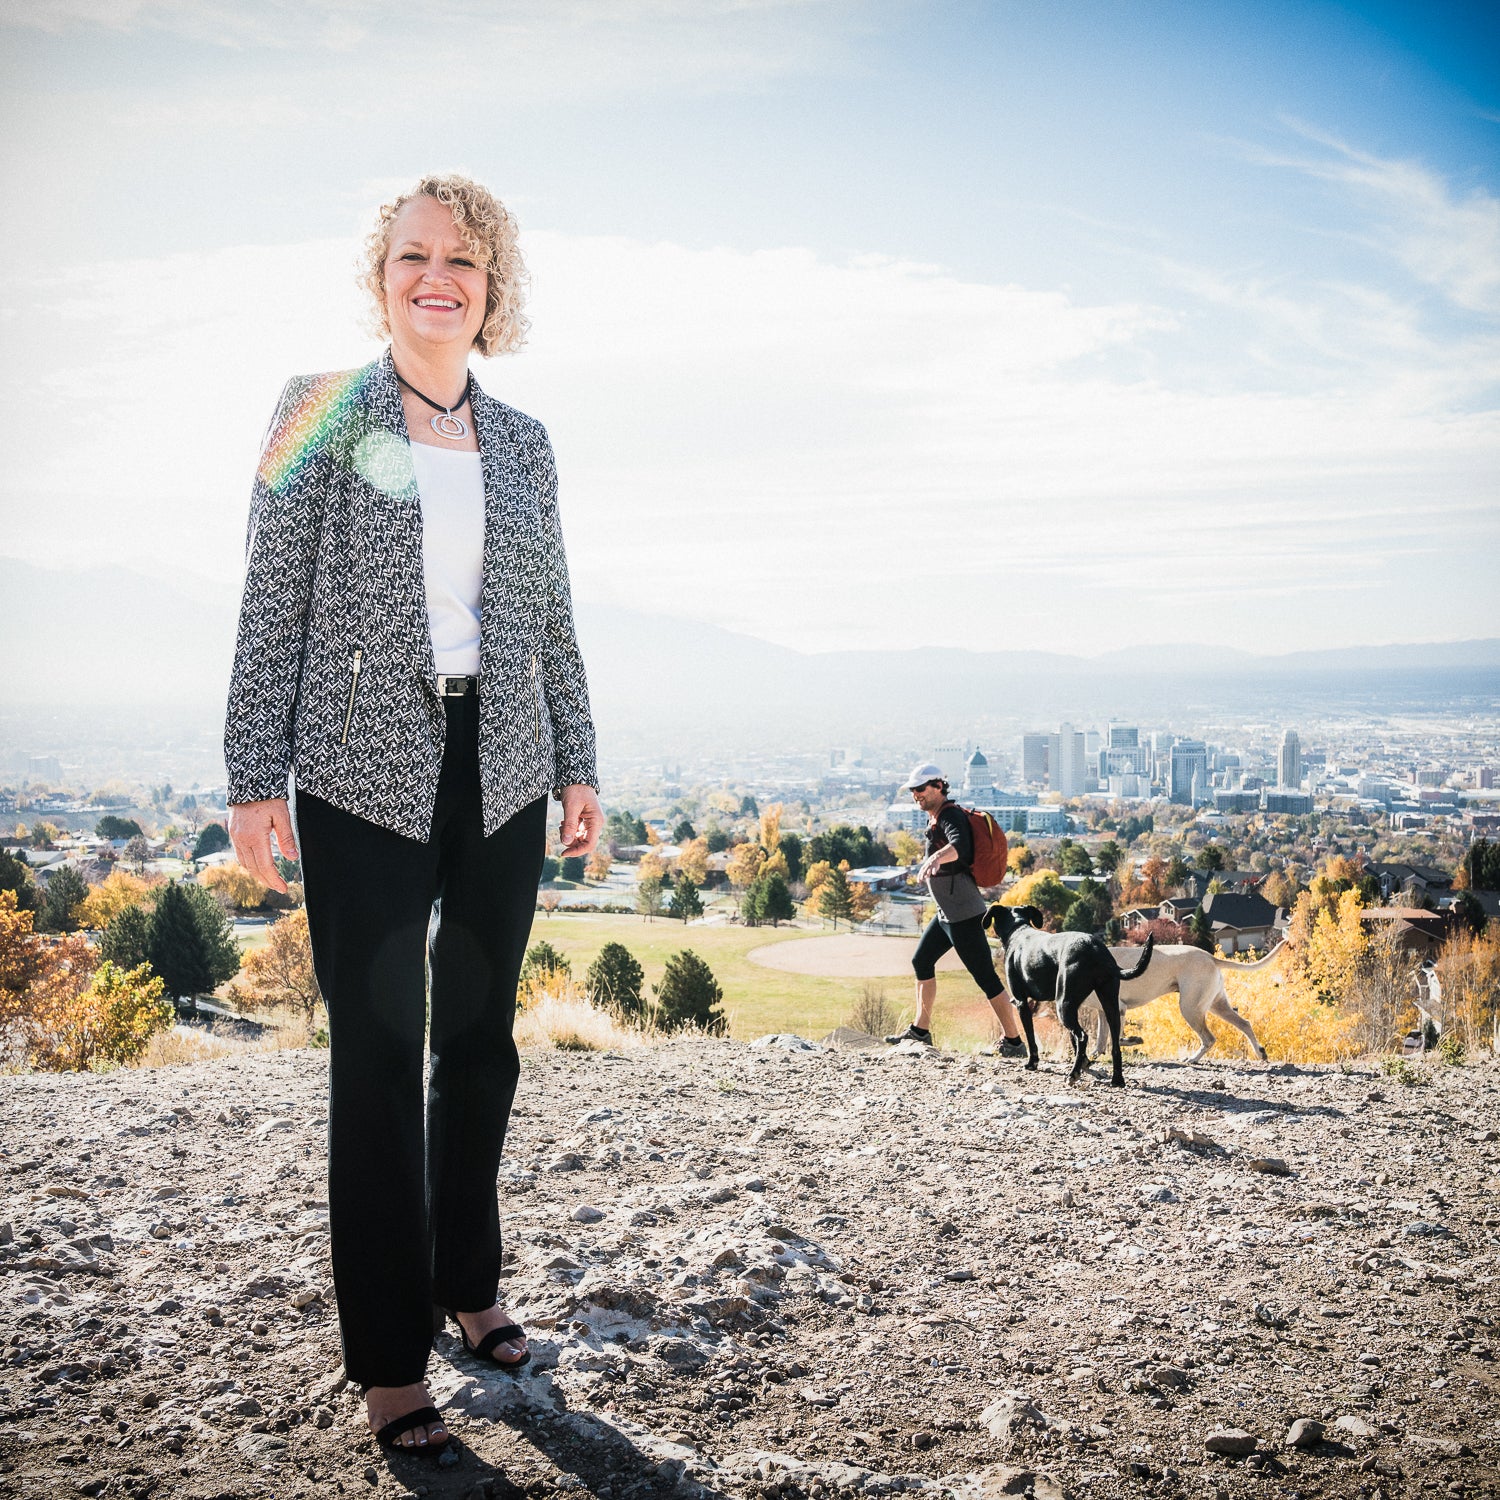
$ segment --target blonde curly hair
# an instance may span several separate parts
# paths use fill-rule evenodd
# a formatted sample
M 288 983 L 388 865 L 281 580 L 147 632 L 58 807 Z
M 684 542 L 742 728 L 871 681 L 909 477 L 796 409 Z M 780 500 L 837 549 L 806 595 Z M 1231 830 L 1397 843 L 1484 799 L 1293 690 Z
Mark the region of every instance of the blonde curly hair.
M 423 195 L 434 198 L 450 210 L 460 237 L 488 274 L 485 317 L 473 344 L 483 358 L 516 351 L 524 343 L 530 324 L 523 311 L 527 274 L 518 243 L 518 224 L 502 203 L 481 185 L 460 174 L 431 174 L 423 177 L 412 189 L 381 206 L 375 228 L 365 241 L 365 264 L 361 282 L 373 300 L 372 322 L 380 337 L 390 337 L 384 270 L 395 218 L 406 204 Z

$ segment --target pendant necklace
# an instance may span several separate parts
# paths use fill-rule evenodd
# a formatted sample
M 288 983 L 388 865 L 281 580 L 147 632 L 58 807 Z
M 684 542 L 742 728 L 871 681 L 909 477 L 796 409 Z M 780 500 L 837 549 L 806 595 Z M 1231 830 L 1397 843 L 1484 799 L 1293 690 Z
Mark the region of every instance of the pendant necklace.
M 425 395 L 396 372 L 396 377 L 399 383 L 438 413 L 428 420 L 433 432 L 446 440 L 461 441 L 469 436 L 469 426 L 455 414 L 470 400 L 472 376 L 467 376 L 463 394 L 453 407 L 449 408 Z

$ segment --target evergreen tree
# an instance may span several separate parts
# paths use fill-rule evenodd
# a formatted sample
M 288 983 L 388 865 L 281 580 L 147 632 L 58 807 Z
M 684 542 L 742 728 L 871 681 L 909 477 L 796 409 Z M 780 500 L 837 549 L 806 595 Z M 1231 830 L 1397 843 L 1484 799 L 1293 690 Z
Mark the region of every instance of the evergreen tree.
M 24 851 L 0 848 L 0 890 L 8 890 L 15 894 L 17 910 L 35 912 L 40 900 Z
M 148 960 L 154 972 L 163 979 L 167 992 L 179 1001 L 212 991 L 219 983 L 238 972 L 238 955 L 225 913 L 207 890 L 171 881 L 160 893 L 150 919 L 147 944 Z M 233 956 L 231 962 L 226 962 L 225 942 Z M 197 891 L 202 899 L 188 894 Z
M 707 963 L 690 950 L 684 950 L 668 958 L 661 984 L 653 986 L 655 1018 L 661 1029 L 669 1031 L 689 1026 L 699 1027 L 710 1034 L 721 1034 L 725 1026 L 725 1018 L 717 1008 L 724 996 Z
M 1096 933 L 1103 928 L 1109 916 L 1106 904 L 1093 892 L 1087 892 L 1080 895 L 1069 908 L 1062 926 L 1064 932 Z
M 793 920 L 796 911 L 795 904 L 786 880 L 778 871 L 760 878 L 756 884 L 761 890 L 760 918 L 777 927 L 782 920 Z
M 639 880 L 637 885 L 636 902 L 636 911 L 652 920 L 663 911 L 663 883 L 660 876 L 650 875 Z
M 1482 936 L 1489 921 L 1483 907 L 1470 891 L 1465 890 L 1460 892 L 1453 902 L 1451 909 L 1455 923 L 1476 937 Z
M 741 919 L 746 926 L 753 927 L 759 925 L 764 916 L 764 882 L 758 879 L 746 888 L 741 898 L 740 905 Z
M 1197 854 L 1196 863 L 1199 869 L 1206 872 L 1223 871 L 1226 867 L 1226 856 L 1222 847 L 1212 843 L 1206 844 Z
M 820 890 L 818 898 L 818 908 L 821 915 L 832 920 L 836 932 L 839 920 L 853 921 L 854 911 L 852 896 L 845 873 L 835 865 Z
M 639 1021 L 645 1009 L 642 991 L 645 971 L 627 947 L 617 942 L 609 942 L 604 945 L 585 973 L 585 988 L 594 1003 L 615 1013 L 627 1021 Z
M 42 931 L 61 933 L 76 931 L 80 925 L 74 914 L 74 908 L 88 896 L 89 889 L 79 872 L 70 866 L 64 866 L 48 877 L 37 913 L 37 928 Z
M 124 840 L 143 835 L 144 831 L 139 822 L 133 819 L 126 819 L 113 814 L 106 814 L 97 822 L 95 832 L 98 837 L 111 840 L 119 839 Z
M 1166 884 L 1171 888 L 1180 888 L 1186 880 L 1189 873 L 1189 869 L 1180 852 L 1174 852 L 1165 874 Z
M 1201 906 L 1195 909 L 1187 924 L 1193 943 L 1208 952 L 1213 952 L 1214 946 L 1212 923 Z
M 231 843 L 227 830 L 223 824 L 210 822 L 199 831 L 192 854 L 194 860 L 202 859 L 212 854 L 229 848 Z
M 742 797 L 739 812 L 741 816 L 759 817 L 759 808 L 756 800 L 753 795 L 748 794 Z
M 674 844 L 680 844 L 691 841 L 697 837 L 692 824 L 688 819 L 683 818 L 674 827 L 672 836 Z
M 128 972 L 150 961 L 150 913 L 142 904 L 133 904 L 124 908 L 108 922 L 100 936 L 99 947 L 101 958 L 114 963 L 121 969 Z
M 705 842 L 709 853 L 715 853 L 722 852 L 728 848 L 730 842 L 728 833 L 721 827 L 716 824 L 708 827 L 704 835 Z
M 802 839 L 796 833 L 783 833 L 779 840 L 779 849 L 786 863 L 788 881 L 794 883 L 802 879 L 805 867 L 803 862 L 804 848 Z
M 680 876 L 676 884 L 671 901 L 671 913 L 685 922 L 703 915 L 704 908 L 696 885 L 685 876 Z
M 581 883 L 584 879 L 586 871 L 586 860 L 580 856 L 571 856 L 561 859 L 561 875 L 564 880 L 574 883 Z

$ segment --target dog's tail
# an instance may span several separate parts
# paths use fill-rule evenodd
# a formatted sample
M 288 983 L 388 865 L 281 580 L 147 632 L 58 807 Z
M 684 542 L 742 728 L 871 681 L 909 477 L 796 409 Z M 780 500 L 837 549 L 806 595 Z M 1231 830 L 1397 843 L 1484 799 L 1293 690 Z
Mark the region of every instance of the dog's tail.
M 1285 943 L 1284 938 L 1262 958 L 1253 962 L 1243 963 L 1223 957 L 1216 953 L 1212 955 L 1219 968 L 1240 972 L 1246 972 L 1258 970 L 1272 963 L 1278 956 Z
M 1141 957 L 1130 971 L 1120 969 L 1120 977 L 1122 981 L 1132 980 L 1141 976 L 1148 967 L 1154 947 L 1154 934 L 1148 934 L 1147 940 L 1143 948 Z

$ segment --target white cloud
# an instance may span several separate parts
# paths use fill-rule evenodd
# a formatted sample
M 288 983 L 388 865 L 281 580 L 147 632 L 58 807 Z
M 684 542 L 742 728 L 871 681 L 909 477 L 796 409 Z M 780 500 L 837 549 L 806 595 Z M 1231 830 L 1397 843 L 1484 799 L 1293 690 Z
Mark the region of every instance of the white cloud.
M 1500 199 L 1480 188 L 1458 195 L 1440 175 L 1417 162 L 1382 158 L 1361 150 L 1336 137 L 1296 122 L 1287 122 L 1305 138 L 1328 149 L 1322 157 L 1291 157 L 1258 151 L 1249 154 L 1266 164 L 1290 167 L 1320 180 L 1336 184 L 1360 196 L 1381 219 L 1369 232 L 1370 241 L 1394 256 L 1414 277 L 1461 308 L 1494 316 L 1500 313 Z
M 1359 615 L 1417 573 L 1437 595 L 1497 556 L 1492 486 L 1500 445 L 1494 413 L 1473 407 L 1485 369 L 1467 383 L 1430 337 L 1407 365 L 1393 355 L 1282 389 L 1177 379 L 1173 353 L 1204 305 L 1081 304 L 1059 293 L 962 281 L 938 268 L 871 256 L 837 264 L 796 247 L 748 253 L 536 232 L 526 239 L 534 278 L 532 349 L 480 371 L 487 389 L 547 421 L 560 456 L 574 575 L 583 598 L 650 605 L 804 646 L 935 641 L 1090 648 L 1205 632 L 1162 622 L 1163 609 L 1213 610 L 1213 630 L 1270 648 L 1369 636 Z M 10 550 L 40 559 L 174 560 L 234 587 L 255 445 L 281 380 L 292 372 L 358 363 L 374 352 L 358 333 L 352 242 L 322 242 L 99 265 L 38 286 L 3 308 L 11 353 L 0 432 L 13 459 L 0 486 Z M 1277 338 L 1304 313 L 1240 297 L 1231 309 Z

